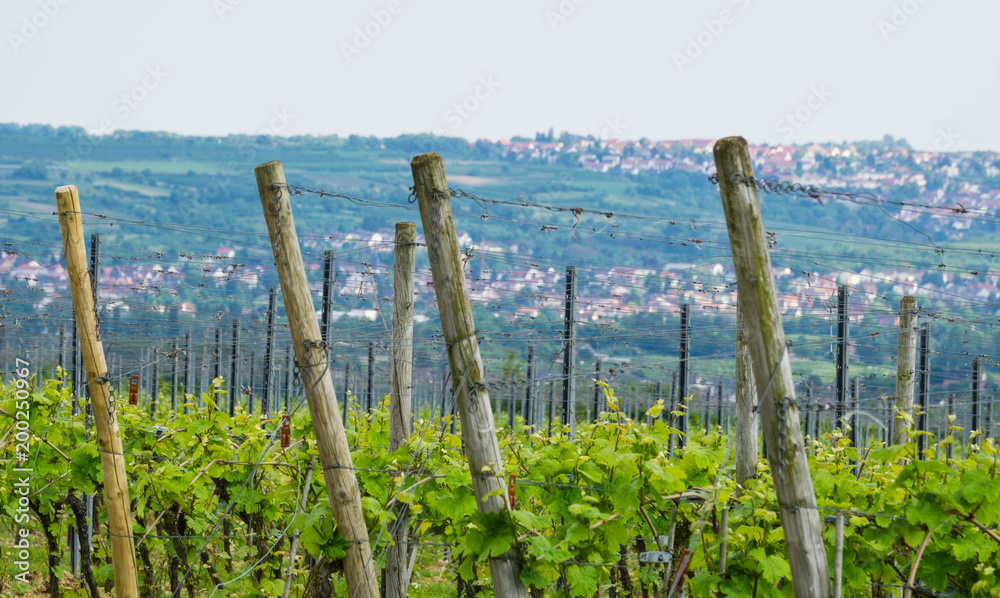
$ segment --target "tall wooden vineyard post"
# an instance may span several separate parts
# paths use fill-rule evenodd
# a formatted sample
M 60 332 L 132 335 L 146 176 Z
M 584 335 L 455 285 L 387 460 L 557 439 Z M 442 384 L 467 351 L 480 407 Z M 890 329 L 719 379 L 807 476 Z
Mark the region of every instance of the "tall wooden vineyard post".
M 477 505 L 480 513 L 499 513 L 508 509 L 506 482 L 503 477 L 503 464 L 483 368 L 469 294 L 453 219 L 443 161 L 435 152 L 416 156 L 411 163 L 415 191 L 419 206 L 450 368 L 462 435 L 472 476 Z M 527 592 L 519 578 L 520 564 L 517 552 L 512 548 L 490 562 L 494 595 L 505 598 L 527 598 Z
M 390 393 L 390 424 L 389 443 L 390 451 L 394 451 L 406 444 L 409 437 L 411 408 L 413 356 L 413 305 L 414 293 L 416 224 L 411 222 L 398 222 L 395 227 L 395 245 L 393 287 L 393 301 Z M 407 505 L 396 503 L 397 520 L 391 524 L 393 541 L 387 552 L 385 591 L 386 598 L 405 598 L 409 584 L 408 551 L 417 549 L 408 545 L 409 533 Z M 404 478 L 403 484 L 411 483 Z
M 339 530 L 349 542 L 343 564 L 348 594 L 353 598 L 378 598 L 380 585 L 375 573 L 357 481 L 349 446 L 337 404 L 335 391 L 328 367 L 327 346 L 322 339 L 294 224 L 289 196 L 281 163 L 273 161 L 256 166 L 255 175 L 280 282 L 289 326 L 301 374 L 303 391 L 307 400 L 328 491 L 328 499 Z
M 829 598 L 831 594 L 830 577 L 816 500 L 805 451 L 788 354 L 777 298 L 766 233 L 756 188 L 746 177 L 754 176 L 747 141 L 739 136 L 718 140 L 714 148 L 720 191 L 737 278 L 738 303 L 742 309 L 758 396 L 761 421 L 780 511 L 795 597 L 800 598 Z
M 80 332 L 80 346 L 98 439 L 104 483 L 104 498 L 108 513 L 108 528 L 110 539 L 116 596 L 120 598 L 135 598 L 139 596 L 134 542 L 130 511 L 127 477 L 121 438 L 108 376 L 108 368 L 99 329 L 90 274 L 88 270 L 78 192 L 74 185 L 57 187 L 55 193 L 67 271 L 71 290 L 77 327 Z

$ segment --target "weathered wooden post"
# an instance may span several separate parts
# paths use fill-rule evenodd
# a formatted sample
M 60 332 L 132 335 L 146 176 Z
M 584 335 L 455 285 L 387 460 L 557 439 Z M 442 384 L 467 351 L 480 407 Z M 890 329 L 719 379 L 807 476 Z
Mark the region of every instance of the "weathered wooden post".
M 413 356 L 413 304 L 414 294 L 416 225 L 411 222 L 398 222 L 395 227 L 395 245 L 393 287 L 393 302 L 390 393 L 390 419 L 389 442 L 390 451 L 394 451 L 406 444 L 410 433 Z M 396 503 L 396 518 L 391 527 L 393 542 L 387 549 L 385 583 L 385 598 L 406 598 L 409 582 L 409 547 L 408 505 Z
M 916 334 L 917 306 L 916 297 L 907 296 L 902 298 L 900 303 L 895 406 L 892 430 L 892 444 L 896 445 L 905 444 L 907 440 L 907 435 L 913 426 L 914 409 L 913 409 L 916 372 Z
M 255 174 L 281 287 L 286 313 L 315 434 L 332 513 L 348 543 L 344 560 L 344 571 L 349 595 L 355 598 L 378 598 L 380 585 L 375 574 L 359 490 L 347 439 L 337 406 L 336 395 L 328 367 L 326 343 L 322 341 L 292 215 L 290 200 L 281 163 L 273 161 L 255 167 Z
M 746 140 L 740 137 L 720 139 L 714 147 L 720 190 L 737 278 L 738 303 L 742 309 L 758 394 L 758 401 L 764 435 L 769 448 L 769 460 L 780 510 L 795 596 L 799 598 L 829 598 L 831 592 L 829 573 L 818 512 L 795 401 L 794 387 L 762 215 L 756 188 L 751 182 L 753 170 Z
M 757 395 L 743 314 L 742 307 L 738 303 L 737 311 L 736 362 L 735 367 L 736 407 L 735 456 L 736 481 L 741 485 L 747 480 L 755 478 L 758 459 L 758 431 L 756 409 Z
M 120 598 L 135 598 L 139 596 L 134 542 L 130 511 L 126 469 L 121 439 L 103 346 L 99 338 L 99 325 L 95 309 L 94 294 L 86 256 L 78 191 L 74 185 L 57 187 L 55 193 L 69 284 L 72 296 L 77 327 L 80 332 L 80 347 L 98 438 L 104 483 L 104 498 L 108 514 L 108 521 L 116 595 Z
M 417 156 L 410 162 L 432 273 L 459 416 L 462 422 L 461 430 L 471 472 L 478 510 L 482 513 L 501 513 L 508 509 L 506 481 L 503 477 L 503 461 L 499 449 L 479 348 L 469 295 L 453 220 L 449 194 L 442 159 L 438 154 L 431 153 Z M 520 565 L 517 552 L 512 548 L 490 561 L 494 595 L 506 598 L 527 598 L 526 590 L 519 578 Z

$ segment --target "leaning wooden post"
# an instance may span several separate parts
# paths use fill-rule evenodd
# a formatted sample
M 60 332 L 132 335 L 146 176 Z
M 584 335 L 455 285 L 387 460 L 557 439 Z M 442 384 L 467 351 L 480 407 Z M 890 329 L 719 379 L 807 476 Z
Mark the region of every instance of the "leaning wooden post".
M 754 176 L 746 139 L 739 137 L 720 139 L 715 145 L 714 152 L 720 190 L 737 278 L 738 303 L 742 308 L 757 390 L 759 410 L 782 521 L 795 596 L 799 598 L 829 598 L 831 590 L 829 573 L 819 517 L 800 426 L 788 353 L 777 298 L 766 234 L 756 188 L 746 177 Z
M 451 377 L 478 508 L 481 513 L 501 513 L 508 509 L 507 492 L 494 421 L 483 369 L 469 295 L 453 220 L 449 195 L 442 158 L 434 153 L 417 155 L 411 162 L 415 192 L 417 196 L 451 373 Z M 517 552 L 512 548 L 490 562 L 494 595 L 506 598 L 527 598 L 526 590 L 519 578 L 520 566 Z
M 913 407 L 916 372 L 916 340 L 917 301 L 915 297 L 905 296 L 900 303 L 896 387 L 895 406 L 892 430 L 892 445 L 901 445 L 907 443 L 907 435 L 913 426 L 914 411 Z
M 755 478 L 758 459 L 758 431 L 756 410 L 757 396 L 747 339 L 746 330 L 741 304 L 737 303 L 737 312 L 736 363 L 735 368 L 736 400 L 735 463 L 736 472 L 735 479 L 742 486 L 747 480 Z
M 336 395 L 327 363 L 327 347 L 322 339 L 294 225 L 289 197 L 281 163 L 273 161 L 256 166 L 255 174 L 282 291 L 282 296 L 314 430 L 331 509 L 339 529 L 349 543 L 344 561 L 344 568 L 348 594 L 354 598 L 378 598 L 380 585 L 376 577 L 361 500 L 347 438 L 337 406 Z
M 390 420 L 389 443 L 390 451 L 394 451 L 405 445 L 409 437 L 410 425 L 412 385 L 413 314 L 416 225 L 411 222 L 398 222 L 395 227 L 395 245 L 393 287 L 393 303 L 390 392 Z M 408 518 L 407 505 L 398 503 L 396 507 L 397 519 L 392 524 L 393 543 L 387 548 L 385 594 L 386 598 L 405 598 L 409 584 L 408 567 Z
M 104 498 L 107 508 L 116 597 L 135 598 L 139 596 L 134 542 L 129 503 L 128 481 L 114 399 L 111 393 L 108 370 L 95 309 L 93 289 L 86 256 L 78 190 L 74 185 L 58 187 L 55 192 L 66 265 L 73 302 L 77 328 L 80 332 L 80 346 L 97 434 L 104 482 Z

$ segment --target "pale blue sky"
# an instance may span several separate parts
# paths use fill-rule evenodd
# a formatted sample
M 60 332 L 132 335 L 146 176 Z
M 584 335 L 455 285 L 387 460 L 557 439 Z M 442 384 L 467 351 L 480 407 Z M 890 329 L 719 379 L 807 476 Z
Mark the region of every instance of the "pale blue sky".
M 1000 54 L 993 29 L 1000 20 L 1000 1 L 842 0 L 834 3 L 781 0 L 585 0 L 424 1 L 408 0 L 343 2 L 239 0 L 3 0 L 0 122 L 39 123 L 207 134 L 267 131 L 280 134 L 372 134 L 381 136 L 434 131 L 471 138 L 528 135 L 550 128 L 612 137 L 669 139 L 740 134 L 752 141 L 836 141 L 878 138 L 887 133 L 908 139 L 917 148 L 1000 150 Z M 368 42 L 356 31 L 369 29 Z

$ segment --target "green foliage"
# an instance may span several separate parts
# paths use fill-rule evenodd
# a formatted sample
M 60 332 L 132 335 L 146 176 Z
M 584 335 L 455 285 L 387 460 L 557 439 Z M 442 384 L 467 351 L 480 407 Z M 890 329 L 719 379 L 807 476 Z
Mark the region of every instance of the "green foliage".
M 453 546 L 454 570 L 465 579 L 488 587 L 489 559 L 520 557 L 522 582 L 555 596 L 590 596 L 609 587 L 622 555 L 656 549 L 654 539 L 670 530 L 672 512 L 676 514 L 676 551 L 693 550 L 687 589 L 690 596 L 791 596 L 791 581 L 776 495 L 765 462 L 756 478 L 739 487 L 728 476 L 727 439 L 716 431 L 692 434 L 683 452 L 670 459 L 670 442 L 677 435 L 660 403 L 648 411 L 649 424 L 630 420 L 619 411 L 620 397 L 603 385 L 609 409 L 594 423 L 578 425 L 574 440 L 559 428 L 552 435 L 523 427 L 499 430 L 504 467 L 495 474 L 516 484 L 513 509 L 497 514 L 479 514 L 461 439 L 440 421 L 417 419 L 408 445 L 387 452 L 388 412 L 385 401 L 367 417 L 353 413 L 347 427 L 371 543 L 383 549 L 395 503 L 408 504 L 413 535 Z M 331 514 L 308 413 L 301 409 L 292 417 L 293 441 L 285 450 L 268 435 L 275 424 L 238 410 L 233 418 L 215 408 L 222 392 L 202 396 L 203 409 L 188 395 L 190 414 L 162 414 L 152 421 L 142 407 L 117 406 L 128 470 L 135 532 L 149 553 L 154 568 L 140 567 L 141 583 L 163 590 L 168 560 L 177 554 L 162 524 L 177 509 L 182 541 L 197 587 L 212 587 L 212 575 L 229 580 L 259 561 L 252 586 L 237 582 L 227 590 L 231 595 L 261 595 L 279 591 L 288 550 L 277 538 L 299 529 L 302 551 L 316 558 L 342 559 L 348 546 Z M 1000 597 L 1000 578 L 995 567 L 1000 551 L 1000 485 L 995 444 L 989 439 L 957 461 L 914 460 L 915 444 L 871 450 L 862 460 L 859 475 L 849 461 L 856 453 L 838 431 L 807 447 L 821 517 L 839 510 L 845 513 L 844 595 L 867 596 L 873 584 L 904 584 L 922 545 L 917 578 L 929 591 Z M 100 456 L 94 438 L 84 442 L 83 416 L 68 417 L 70 396 L 57 380 L 31 389 L 32 466 L 37 477 L 36 512 L 56 513 L 68 492 L 101 492 Z M 630 561 L 632 581 L 652 593 L 662 588 L 662 567 Z M 727 574 L 717 574 L 720 543 L 719 509 L 730 507 Z M 14 515 L 10 467 L 1 472 L 0 499 L 8 516 Z M 69 522 L 63 508 L 49 531 L 61 539 Z M 14 412 L 12 388 L 2 387 L 0 410 Z M 823 534 L 832 568 L 833 525 L 825 524 Z M 682 500 L 693 488 L 704 490 L 710 502 Z M 221 538 L 220 518 L 228 510 L 232 538 Z M 101 584 L 112 572 L 106 561 L 94 570 Z M 194 560 L 206 537 L 212 533 L 204 562 Z M 302 487 L 311 462 L 317 465 L 309 487 Z M 106 514 L 98 500 L 97 520 L 106 527 Z M 297 588 L 300 593 L 307 574 L 299 570 Z

